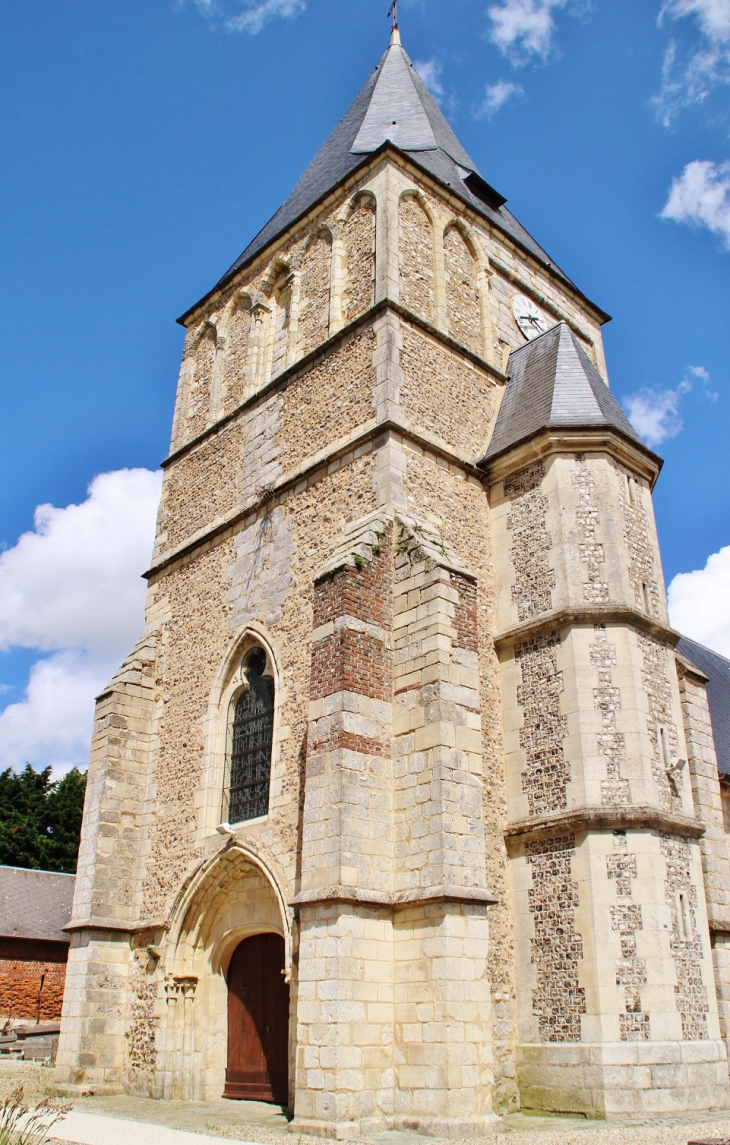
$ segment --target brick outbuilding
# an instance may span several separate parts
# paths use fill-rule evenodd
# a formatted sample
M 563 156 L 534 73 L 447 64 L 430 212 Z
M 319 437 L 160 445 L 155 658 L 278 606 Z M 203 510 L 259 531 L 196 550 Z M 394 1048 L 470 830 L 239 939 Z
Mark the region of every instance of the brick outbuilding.
M 75 875 L 0 866 L 0 1020 L 46 1022 L 60 1019 L 70 938 L 62 929 L 70 921 L 75 883 Z

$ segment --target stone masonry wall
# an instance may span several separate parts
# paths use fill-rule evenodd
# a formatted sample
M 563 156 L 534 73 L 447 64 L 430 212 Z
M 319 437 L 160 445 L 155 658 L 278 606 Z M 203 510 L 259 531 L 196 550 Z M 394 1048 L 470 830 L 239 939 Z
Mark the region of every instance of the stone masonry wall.
M 392 878 L 392 860 L 390 732 L 392 690 L 391 657 L 388 636 L 392 606 L 392 536 L 385 535 L 371 561 L 347 565 L 315 583 L 310 694 L 310 714 L 302 850 L 302 889 L 341 885 L 387 892 Z
M 730 852 L 727 829 L 723 816 L 723 806 L 713 732 L 705 685 L 681 658 L 676 657 L 684 728 L 695 813 L 705 826 L 705 832 L 700 841 L 708 915 L 713 929 L 730 932 Z M 730 977 L 726 985 L 718 983 L 718 992 L 730 998 Z
M 575 855 L 575 839 L 572 834 L 528 843 L 526 851 L 533 882 L 528 892 L 529 910 L 533 920 L 532 960 L 536 967 L 536 984 L 533 994 L 533 1011 L 538 1019 L 539 1038 L 547 1042 L 577 1042 L 581 1040 L 581 1017 L 586 1011 L 585 989 L 579 985 L 578 964 L 583 957 L 582 937 L 575 930 L 575 911 L 579 904 L 577 884 L 572 880 L 572 861 Z
M 564 751 L 564 741 L 568 733 L 567 718 L 561 713 L 560 696 L 563 690 L 563 674 L 558 670 L 556 649 L 560 644 L 560 633 L 552 632 L 518 643 L 515 647 L 515 659 L 520 665 L 522 681 L 517 690 L 517 701 L 523 712 L 523 724 L 520 734 L 520 746 L 525 750 L 526 764 L 522 777 L 522 787 L 528 799 L 529 813 L 535 815 L 565 809 L 567 805 L 566 786 L 570 778 L 570 766 Z
M 359 198 L 347 222 L 345 234 L 346 268 L 343 311 L 347 323 L 373 305 L 375 269 L 375 204 L 371 197 L 364 196 Z
M 351 336 L 299 377 L 282 395 L 280 465 L 287 470 L 293 469 L 316 452 L 376 417 L 373 401 L 375 336 L 371 327 Z
M 622 954 L 616 963 L 616 985 L 624 987 L 624 1012 L 619 1015 L 621 1041 L 650 1040 L 650 1015 L 642 1009 L 640 988 L 647 983 L 646 960 L 637 956 L 636 941 L 636 932 L 643 928 L 642 906 L 632 901 L 632 885 L 637 876 L 637 855 L 629 852 L 626 831 L 613 831 L 613 852 L 607 855 L 607 876 L 615 883 L 618 905 L 611 907 L 612 930 L 619 934 Z
M 429 323 L 434 324 L 434 256 L 432 223 L 415 195 L 406 195 L 401 199 L 400 208 L 399 252 L 400 256 L 400 287 L 399 298 L 401 305 L 412 311 Z
M 661 639 L 639 632 L 638 639 L 643 661 L 642 681 L 648 701 L 649 713 L 647 720 L 647 730 L 652 746 L 652 773 L 658 789 L 661 806 L 667 810 L 681 811 L 681 791 L 678 780 L 667 769 L 671 759 L 676 756 L 679 744 L 678 732 L 672 717 L 672 697 L 669 677 L 670 653 L 666 644 Z M 663 759 L 665 752 L 669 754 L 670 759 Z
M 453 225 L 444 234 L 444 246 L 446 269 L 446 288 L 449 331 L 451 337 L 474 353 L 483 356 L 484 351 L 481 324 L 479 295 L 475 260 L 459 228 Z
M 594 688 L 594 706 L 601 716 L 602 730 L 598 737 L 599 751 L 606 761 L 606 779 L 602 781 L 602 801 L 605 806 L 627 805 L 631 803 L 631 794 L 628 780 L 623 776 L 622 769 L 626 762 L 626 746 L 624 734 L 617 729 L 617 714 L 621 709 L 620 690 L 612 684 L 612 669 L 617 663 L 616 646 L 608 641 L 606 626 L 601 624 L 594 626 L 595 638 L 590 654 L 598 674 L 598 687 Z
M 599 522 L 598 506 L 595 495 L 595 482 L 583 454 L 576 454 L 574 468 L 572 474 L 572 483 L 578 489 L 579 503 L 577 511 L 577 519 L 582 532 L 582 539 L 579 545 L 581 560 L 585 564 L 587 577 L 583 585 L 584 600 L 589 604 L 606 604 L 609 599 L 609 587 L 603 576 L 602 566 L 605 559 L 603 545 L 596 540 L 596 532 Z
M 639 477 L 617 464 L 616 469 L 619 499 L 624 519 L 624 541 L 629 557 L 629 579 L 633 592 L 636 606 L 656 617 L 661 617 L 659 588 L 651 539 L 653 528 L 643 502 L 645 493 L 643 483 Z
M 501 699 L 498 664 L 492 640 L 495 611 L 495 592 L 490 514 L 481 483 L 411 443 L 406 445 L 407 468 L 404 481 L 409 503 L 417 514 L 430 520 L 476 578 L 478 583 L 477 618 L 479 641 L 479 678 L 482 744 L 481 754 L 487 884 L 499 902 L 489 908 L 489 955 L 486 975 L 491 988 L 493 1010 L 494 1082 L 493 1095 L 494 1109 L 501 1113 L 518 1107 L 515 1058 L 516 1032 L 516 990 L 514 948 L 514 928 L 510 886 L 507 875 L 507 856 L 503 832 L 507 820 Z
M 244 399 L 247 395 L 250 382 L 249 373 L 249 355 L 252 326 L 250 296 L 246 295 L 244 299 L 234 303 L 235 308 L 230 322 L 226 347 L 226 362 L 221 386 L 220 403 L 221 413 L 225 415 L 233 411 Z
M 323 229 L 315 233 L 307 247 L 303 258 L 298 320 L 298 334 L 299 338 L 298 355 L 302 356 L 310 351 L 323 341 L 329 331 L 329 318 L 332 242 L 331 234 Z
M 683 838 L 660 833 L 661 850 L 666 866 L 666 901 L 671 917 L 671 932 L 670 943 L 677 976 L 675 991 L 677 1008 L 681 1016 L 683 1037 L 687 1040 L 699 1041 L 708 1039 L 708 1023 L 709 1003 L 701 972 L 701 962 L 704 956 L 702 937 L 697 928 L 696 911 L 698 901 L 697 888 L 691 883 L 690 868 L 690 843 Z
M 180 885 L 200 855 L 197 839 L 197 817 L 205 744 L 203 730 L 212 683 L 233 637 L 254 619 L 266 625 L 277 650 L 283 734 L 278 784 L 267 822 L 252 828 L 262 846 L 294 882 L 299 846 L 299 820 L 307 734 L 314 575 L 328 557 L 341 520 L 356 519 L 375 507 L 373 454 L 364 448 L 356 459 L 352 453 L 300 483 L 274 505 L 263 507 L 242 523 L 237 534 L 152 584 L 151 606 L 165 616 L 162 638 L 167 666 L 162 686 L 164 708 L 156 773 L 157 813 L 150 834 L 143 902 L 143 918 L 165 916 Z M 221 800 L 220 790 L 210 797 Z
M 248 437 L 247 418 L 227 423 L 214 437 L 208 438 L 166 471 L 158 519 L 157 544 L 164 550 L 174 548 L 203 527 L 235 509 L 240 501 L 240 475 Z
M 402 326 L 403 335 L 401 404 L 405 415 L 412 424 L 435 435 L 468 458 L 476 461 L 485 453 L 500 390 L 485 372 L 404 322 Z
M 552 591 L 555 587 L 555 574 L 548 563 L 552 540 L 547 525 L 548 500 L 540 487 L 545 475 L 545 467 L 541 460 L 518 471 L 504 481 L 504 492 L 512 501 L 511 510 L 507 520 L 507 528 L 512 531 L 512 545 L 509 558 L 515 571 L 515 583 L 511 589 L 520 623 L 552 609 Z

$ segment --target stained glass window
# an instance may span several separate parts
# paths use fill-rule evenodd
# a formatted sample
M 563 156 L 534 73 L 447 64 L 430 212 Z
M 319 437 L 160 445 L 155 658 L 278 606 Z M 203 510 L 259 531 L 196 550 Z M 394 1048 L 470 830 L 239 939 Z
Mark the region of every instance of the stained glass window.
M 248 686 L 235 703 L 231 743 L 228 822 L 235 823 L 266 815 L 268 810 L 274 715 L 274 681 L 265 675 L 266 655 L 262 649 L 256 649 L 246 658 L 245 671 Z

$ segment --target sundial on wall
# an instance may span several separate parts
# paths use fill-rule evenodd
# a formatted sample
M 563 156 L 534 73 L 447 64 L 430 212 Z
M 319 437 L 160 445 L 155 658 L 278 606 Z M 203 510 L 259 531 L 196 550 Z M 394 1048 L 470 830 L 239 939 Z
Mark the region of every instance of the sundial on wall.
M 524 337 L 529 341 L 546 331 L 549 327 L 548 320 L 544 314 L 530 299 L 523 295 L 518 294 L 513 297 L 512 307 L 516 323 Z

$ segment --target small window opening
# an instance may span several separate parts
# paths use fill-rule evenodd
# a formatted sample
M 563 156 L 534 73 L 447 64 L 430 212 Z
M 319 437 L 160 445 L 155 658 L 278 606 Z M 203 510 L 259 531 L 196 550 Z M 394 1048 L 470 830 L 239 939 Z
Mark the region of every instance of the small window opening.
M 690 940 L 692 936 L 691 918 L 687 896 L 684 892 L 679 892 L 678 897 L 678 919 L 679 935 L 682 940 Z
M 228 803 L 228 821 L 234 824 L 268 814 L 274 715 L 274 682 L 267 668 L 267 656 L 263 649 L 255 648 L 244 659 L 243 672 L 247 686 L 235 702 L 230 738 L 230 757 Z
M 661 725 L 658 728 L 658 737 L 659 755 L 661 764 L 665 769 L 669 769 L 670 765 L 670 759 L 668 738 L 666 728 Z
M 629 504 L 633 506 L 636 502 L 635 480 L 631 475 L 627 474 L 626 477 Z
M 651 595 L 650 588 L 646 583 L 642 583 L 642 594 L 645 611 L 649 614 L 653 614 Z

